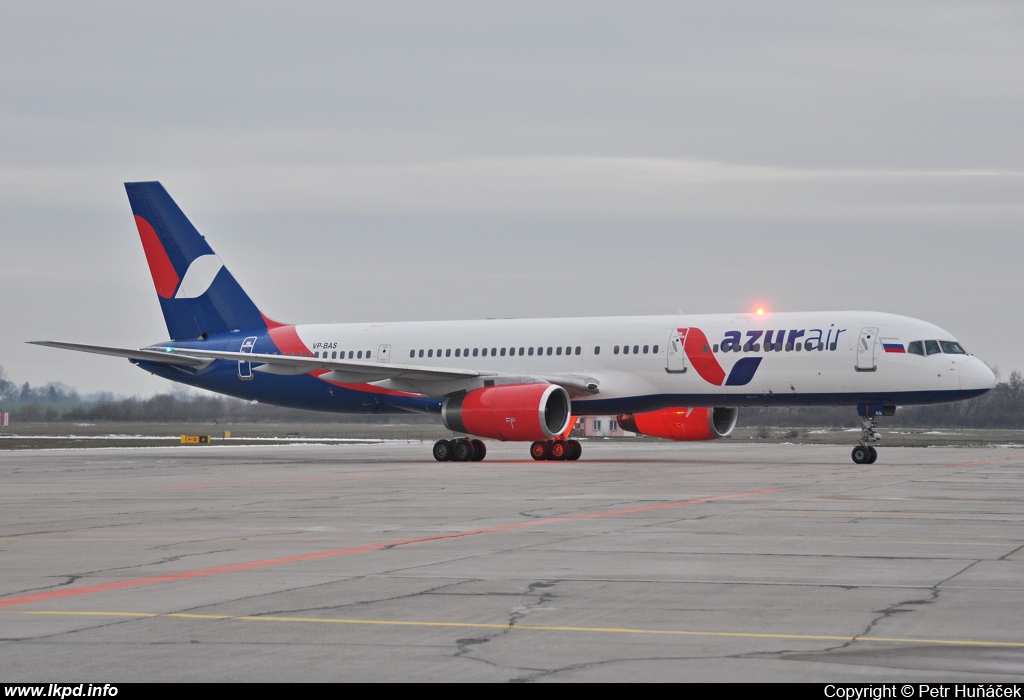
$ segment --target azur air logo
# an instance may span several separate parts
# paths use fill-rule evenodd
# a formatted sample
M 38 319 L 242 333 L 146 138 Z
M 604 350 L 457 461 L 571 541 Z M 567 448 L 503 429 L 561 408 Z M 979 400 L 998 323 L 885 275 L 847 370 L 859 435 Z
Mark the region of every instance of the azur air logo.
M 761 357 L 745 357 L 736 362 L 727 376 L 725 371 L 712 351 L 708 340 L 703 331 L 698 328 L 678 328 L 680 342 L 687 358 L 699 376 L 709 383 L 718 386 L 743 386 L 748 384 L 752 379 L 762 359 Z

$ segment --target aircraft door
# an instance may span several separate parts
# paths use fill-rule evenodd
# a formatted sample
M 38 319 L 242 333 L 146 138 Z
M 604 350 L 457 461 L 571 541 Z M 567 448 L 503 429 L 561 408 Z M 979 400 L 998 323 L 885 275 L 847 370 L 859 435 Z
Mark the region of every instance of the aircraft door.
M 379 363 L 390 363 L 390 344 L 386 345 L 380 345 L 378 351 L 377 357 Z
M 862 328 L 857 346 L 857 359 L 856 370 L 863 372 L 876 370 L 876 366 L 875 362 L 878 339 L 878 328 Z
M 667 347 L 666 372 L 671 373 L 685 373 L 686 369 L 684 349 L 685 333 L 686 329 L 674 329 L 671 334 Z
M 251 362 L 247 361 L 238 361 L 238 375 L 241 380 L 251 380 L 253 377 L 252 373 Z M 255 336 L 245 337 L 239 352 L 248 353 L 252 353 L 256 340 Z

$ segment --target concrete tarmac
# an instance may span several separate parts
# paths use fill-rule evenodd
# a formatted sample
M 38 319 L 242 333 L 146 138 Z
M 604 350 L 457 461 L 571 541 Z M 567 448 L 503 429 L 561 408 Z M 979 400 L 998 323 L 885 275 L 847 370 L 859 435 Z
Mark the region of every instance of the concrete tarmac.
M 8 451 L 0 457 L 0 682 L 242 681 L 635 681 L 987 682 L 1024 680 L 1024 448 L 885 448 L 875 465 L 853 465 L 846 447 L 810 445 L 665 444 L 589 441 L 579 462 L 535 462 L 526 458 L 526 445 L 490 443 L 483 463 L 436 463 L 424 443 Z

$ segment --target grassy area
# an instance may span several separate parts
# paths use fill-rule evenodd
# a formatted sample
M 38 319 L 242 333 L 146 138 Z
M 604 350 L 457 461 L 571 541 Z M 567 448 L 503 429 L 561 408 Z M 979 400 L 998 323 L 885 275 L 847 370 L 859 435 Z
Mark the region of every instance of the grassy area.
M 72 423 L 39 422 L 35 423 L 23 423 L 0 429 L 0 449 L 81 448 L 159 446 L 180 445 L 180 435 L 211 435 L 212 444 L 230 445 L 251 444 L 281 444 L 314 440 L 365 440 L 398 439 L 432 441 L 452 434 L 439 425 L 412 425 L 347 423 L 252 423 L 236 424 L 182 423 L 169 424 L 134 422 Z M 231 438 L 224 439 L 225 430 L 230 432 Z
M 213 443 L 222 445 L 299 443 L 313 441 L 334 441 L 398 439 L 429 442 L 452 435 L 440 425 L 420 424 L 409 425 L 353 423 L 266 423 L 222 424 L 197 423 L 167 424 L 138 422 L 66 423 L 39 422 L 19 424 L 0 429 L 0 450 L 21 449 L 169 446 L 178 445 L 182 434 L 210 435 Z M 1024 446 L 1024 430 L 982 429 L 942 429 L 934 430 L 899 428 L 888 430 L 883 427 L 879 430 L 883 436 L 881 446 L 970 446 L 1003 445 Z M 736 429 L 728 441 L 744 442 L 853 445 L 858 436 L 859 430 L 842 428 L 763 428 L 746 427 Z M 625 441 L 659 440 L 655 438 L 618 438 Z M 223 438 L 225 431 L 230 431 L 231 438 Z
M 907 446 L 911 447 L 948 446 L 1024 445 L 1024 430 L 1004 429 L 956 429 L 952 428 L 934 429 L 900 428 L 886 429 L 881 420 L 878 432 L 882 435 L 881 446 Z M 859 436 L 860 428 L 760 428 L 748 427 L 735 429 L 730 439 L 738 441 L 752 441 L 805 444 L 854 444 Z

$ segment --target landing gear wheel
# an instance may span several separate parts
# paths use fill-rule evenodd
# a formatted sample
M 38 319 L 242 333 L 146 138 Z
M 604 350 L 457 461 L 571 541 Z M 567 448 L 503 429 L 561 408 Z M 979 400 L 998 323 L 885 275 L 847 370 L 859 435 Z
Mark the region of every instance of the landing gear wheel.
M 440 462 L 449 461 L 452 457 L 452 451 L 450 443 L 448 440 L 439 440 L 433 445 L 432 452 L 435 459 Z
M 471 443 L 474 449 L 471 461 L 482 461 L 486 454 L 486 447 L 484 442 L 478 439 L 471 439 Z
M 852 449 L 851 457 L 856 464 L 869 464 L 870 456 L 869 448 L 861 445 L 857 445 Z
M 474 451 L 472 443 L 467 439 L 464 438 L 453 441 L 455 442 L 452 455 L 452 461 L 464 462 L 469 460 L 473 457 Z
M 572 453 L 565 440 L 556 440 L 551 443 L 549 450 L 550 459 L 555 460 L 563 460 L 568 458 L 568 455 Z
M 872 465 L 877 459 L 878 453 L 875 447 L 868 446 L 869 457 L 867 463 Z
M 582 453 L 582 444 L 577 440 L 569 440 L 567 444 L 569 448 L 569 453 L 567 457 L 568 460 L 574 461 L 579 459 Z
M 549 444 L 545 441 L 536 441 L 531 444 L 530 451 L 531 457 L 535 460 L 545 460 L 549 458 Z

